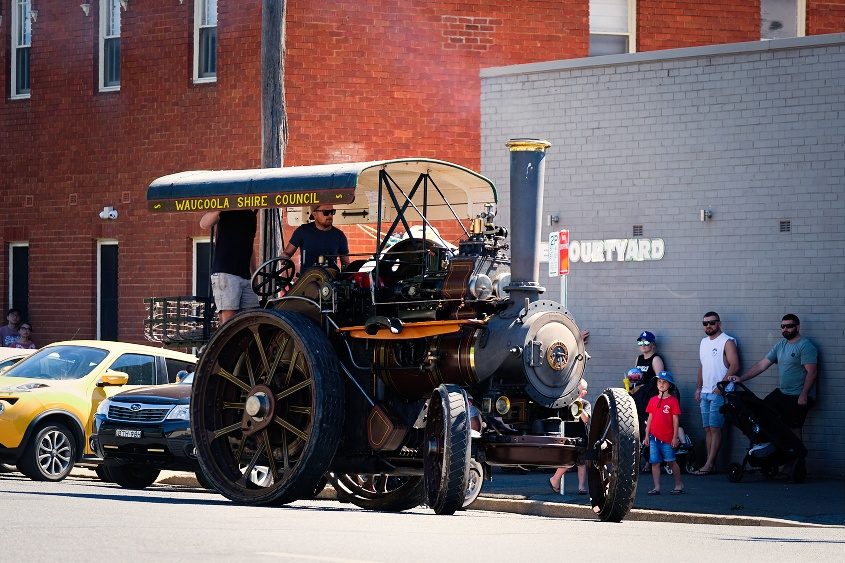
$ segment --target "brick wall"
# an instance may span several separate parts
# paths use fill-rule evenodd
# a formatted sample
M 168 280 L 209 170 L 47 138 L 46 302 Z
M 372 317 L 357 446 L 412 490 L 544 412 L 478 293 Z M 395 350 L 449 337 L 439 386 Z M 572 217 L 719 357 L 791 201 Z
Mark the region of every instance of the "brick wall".
M 40 342 L 96 335 L 96 240 L 111 239 L 119 241 L 120 338 L 141 341 L 142 298 L 151 295 L 183 294 L 191 290 L 191 237 L 201 235 L 197 216 L 151 216 L 144 205 L 146 185 L 157 176 L 183 170 L 257 167 L 260 163 L 260 2 L 219 1 L 218 81 L 212 84 L 191 84 L 193 2 L 134 2 L 122 15 L 122 83 L 120 92 L 97 92 L 97 1 L 87 18 L 76 3 L 38 0 L 39 17 L 33 26 L 31 100 L 0 100 L 0 307 L 8 307 L 8 242 L 30 242 L 31 316 Z M 290 0 L 288 5 L 286 79 L 290 140 L 284 163 L 294 165 L 388 158 L 413 155 L 450 160 L 475 169 L 480 165 L 480 68 L 585 56 L 588 49 L 588 2 L 487 0 L 467 3 L 382 0 Z M 734 40 L 757 24 L 759 8 L 751 6 L 742 13 L 723 0 L 670 2 L 640 1 L 639 50 Z M 820 32 L 841 27 L 841 2 L 809 0 L 809 25 Z M 7 1 L 0 31 L 0 73 L 8 93 L 11 19 Z M 111 204 L 121 214 L 116 222 L 99 220 L 98 211 Z M 353 232 L 354 244 L 367 244 L 366 236 Z M 665 38 L 666 30 L 674 30 L 678 38 Z
M 807 8 L 807 35 L 813 35 L 835 33 L 842 32 L 845 28 L 845 0 L 809 0 Z
M 549 139 L 544 213 L 558 214 L 573 240 L 632 238 L 632 225 L 643 225 L 643 237 L 664 239 L 665 255 L 661 261 L 572 263 L 567 303 L 582 327 L 591 330 L 589 378 L 592 390 L 618 385 L 637 355 L 636 334 L 645 329 L 652 330 L 682 392 L 683 424 L 695 438 L 704 438 L 697 407 L 693 399 L 703 312 L 719 311 L 725 331 L 737 337 L 744 369 L 763 357 L 780 338 L 779 323 L 783 314 L 793 312 L 802 319 L 802 332 L 820 347 L 819 402 L 804 428 L 811 472 L 845 477 L 845 383 L 842 320 L 845 315 L 845 163 L 842 159 L 845 97 L 845 35 L 686 49 L 666 58 L 651 53 L 616 58 L 616 64 L 599 64 L 586 60 L 541 65 L 542 69 L 489 69 L 482 74 L 482 172 L 496 182 L 502 197 L 502 220 L 507 220 L 509 204 L 506 139 L 516 133 Z M 774 367 L 750 382 L 753 390 L 763 396 L 777 385 L 777 371 Z M 739 461 L 747 438 L 734 430 L 723 459 Z M 550 299 L 560 296 L 560 282 L 543 276 Z M 700 209 L 713 210 L 712 220 L 700 222 Z M 791 221 L 791 232 L 781 232 L 780 223 Z
M 758 40 L 760 36 L 760 9 L 759 2 L 737 2 L 733 0 L 703 0 L 696 2 L 669 0 L 637 0 L 637 51 L 648 51 L 705 45 Z

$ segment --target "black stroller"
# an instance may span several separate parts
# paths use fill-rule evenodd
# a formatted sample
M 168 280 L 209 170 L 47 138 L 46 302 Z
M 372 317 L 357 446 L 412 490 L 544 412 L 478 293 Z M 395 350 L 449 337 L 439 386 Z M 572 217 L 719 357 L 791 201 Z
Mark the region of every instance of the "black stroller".
M 803 443 L 790 429 L 773 409 L 741 383 L 737 383 L 719 382 L 718 385 L 724 396 L 725 403 L 720 410 L 731 423 L 742 431 L 749 438 L 750 443 L 742 464 L 733 463 L 728 466 L 728 479 L 733 482 L 740 482 L 745 472 L 762 472 L 768 479 L 777 476 L 782 465 L 793 462 L 790 477 L 795 483 L 802 483 L 806 477 L 806 460 L 807 450 Z

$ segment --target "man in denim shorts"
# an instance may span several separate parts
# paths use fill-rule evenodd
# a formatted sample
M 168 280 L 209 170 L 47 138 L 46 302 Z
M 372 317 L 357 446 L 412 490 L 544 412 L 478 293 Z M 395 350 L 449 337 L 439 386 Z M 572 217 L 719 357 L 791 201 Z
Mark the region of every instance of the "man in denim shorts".
M 740 370 L 736 342 L 734 338 L 722 332 L 720 318 L 716 312 L 710 311 L 704 315 L 702 323 L 706 336 L 700 341 L 700 364 L 698 370 L 695 399 L 699 401 L 703 427 L 706 433 L 707 460 L 703 466 L 692 474 L 697 475 L 707 475 L 715 472 L 718 452 L 721 444 L 724 421 L 720 408 L 724 403 L 724 398 L 716 385 L 721 381 L 728 381 Z
M 252 289 L 250 280 L 253 263 L 253 248 L 257 225 L 257 210 L 245 210 L 221 211 L 208 212 L 202 217 L 200 224 L 205 230 L 216 225 L 214 256 L 211 271 L 211 285 L 221 326 L 240 310 L 259 306 L 258 298 Z

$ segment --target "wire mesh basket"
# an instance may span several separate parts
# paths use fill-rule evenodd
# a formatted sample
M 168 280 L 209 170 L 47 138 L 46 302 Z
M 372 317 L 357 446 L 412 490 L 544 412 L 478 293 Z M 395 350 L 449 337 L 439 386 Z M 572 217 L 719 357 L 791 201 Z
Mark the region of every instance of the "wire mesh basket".
M 147 317 L 144 322 L 144 334 L 147 340 L 167 345 L 188 347 L 201 346 L 209 341 L 211 335 L 217 327 L 214 302 L 212 297 L 190 296 L 177 296 L 175 297 L 153 297 L 144 299 L 147 310 Z

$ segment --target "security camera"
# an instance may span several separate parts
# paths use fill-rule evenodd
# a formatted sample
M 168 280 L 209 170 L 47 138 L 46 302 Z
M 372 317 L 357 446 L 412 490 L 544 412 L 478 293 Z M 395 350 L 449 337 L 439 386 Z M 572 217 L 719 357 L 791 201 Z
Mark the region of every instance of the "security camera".
M 118 216 L 118 211 L 111 206 L 107 206 L 99 213 L 99 217 L 104 220 L 115 220 Z
M 119 211 L 111 209 L 113 210 L 109 211 L 108 216 L 109 219 L 114 220 L 118 217 L 118 212 Z

